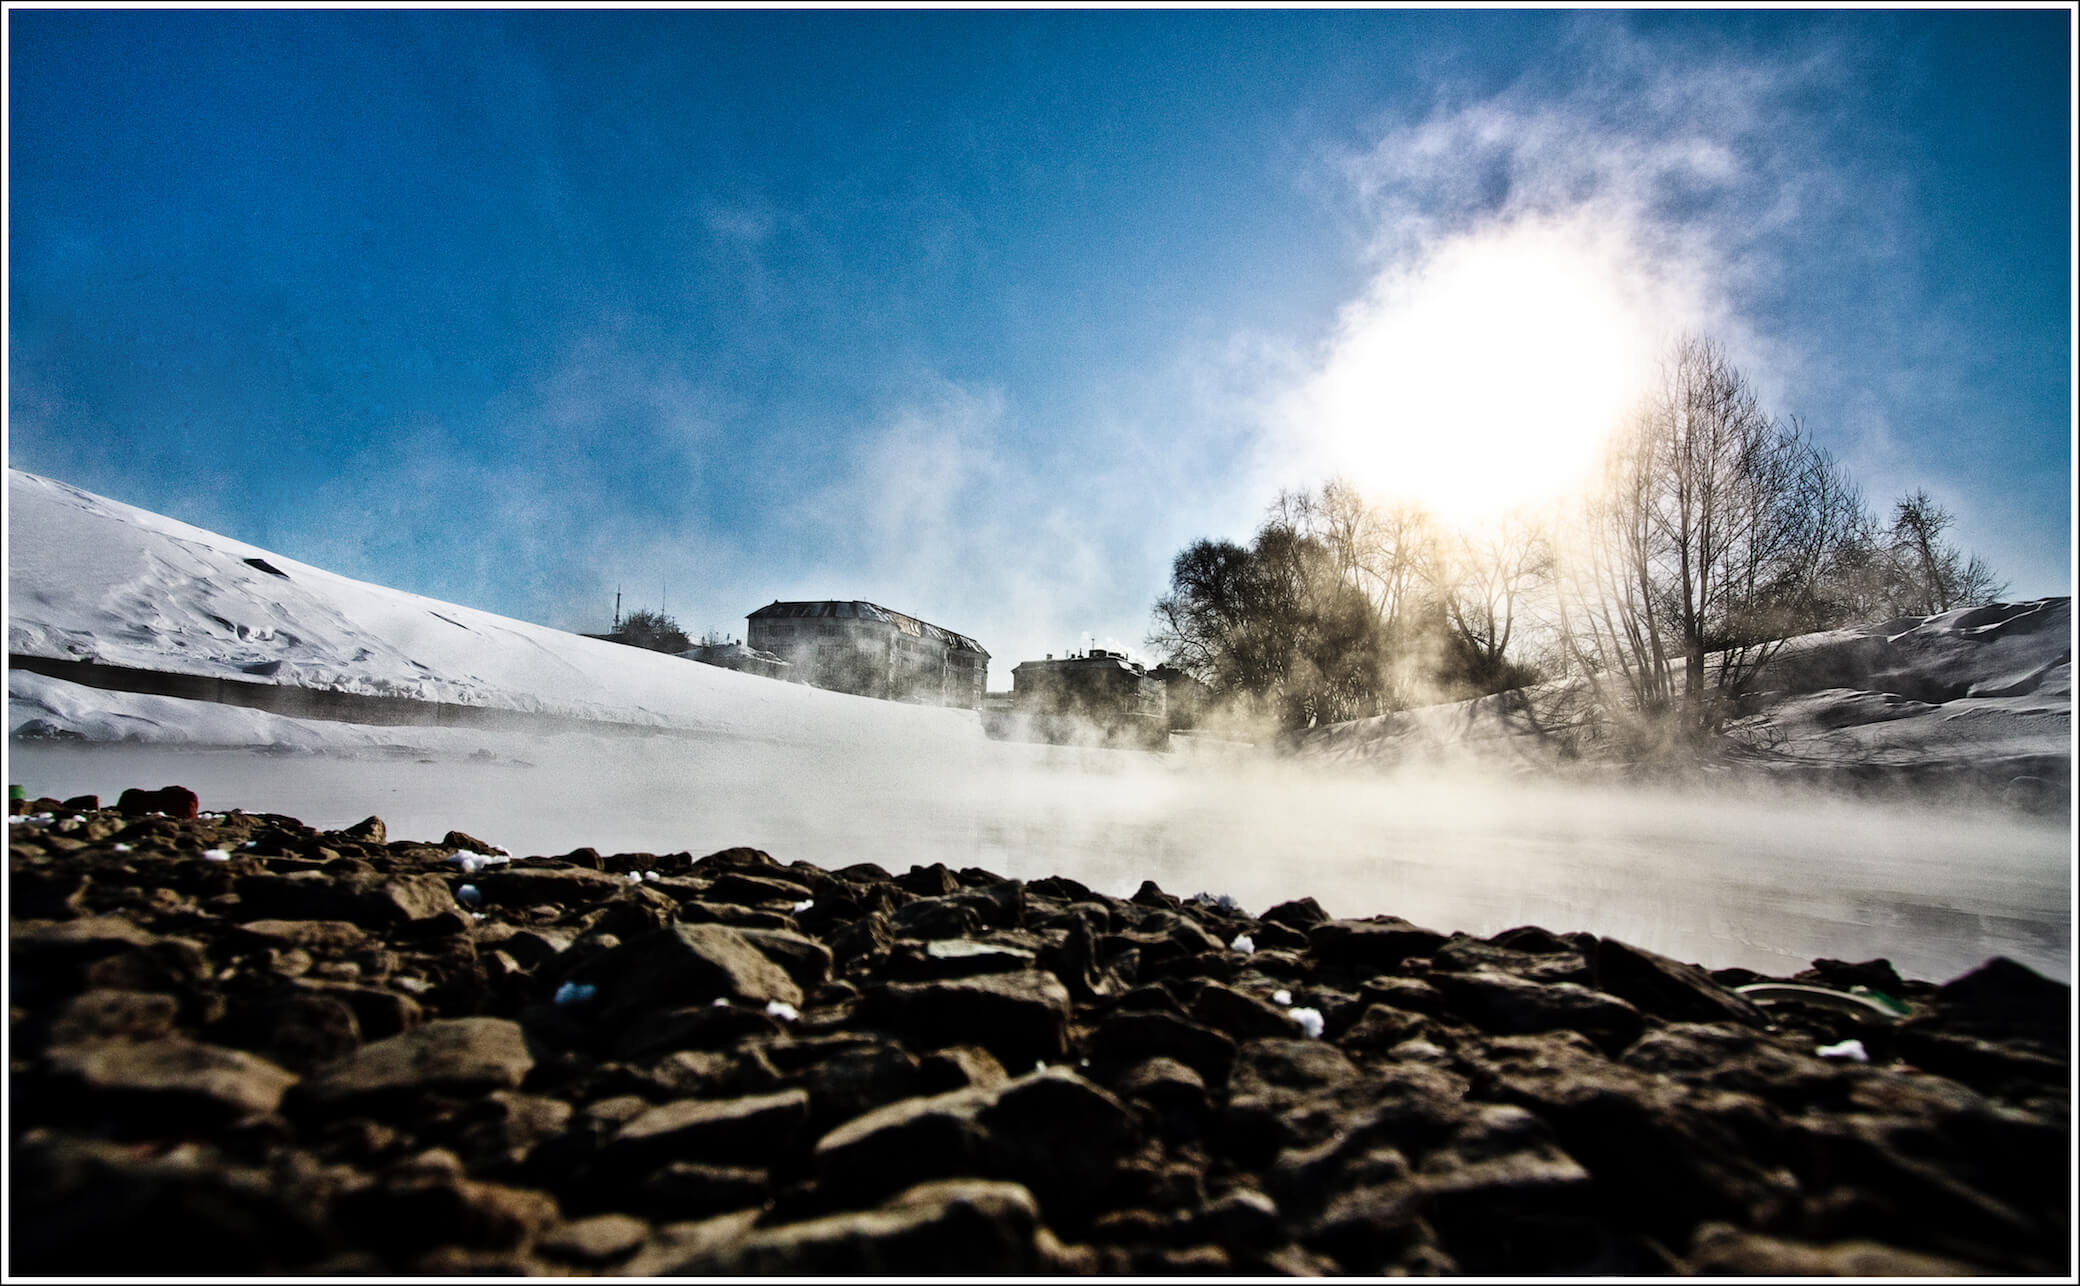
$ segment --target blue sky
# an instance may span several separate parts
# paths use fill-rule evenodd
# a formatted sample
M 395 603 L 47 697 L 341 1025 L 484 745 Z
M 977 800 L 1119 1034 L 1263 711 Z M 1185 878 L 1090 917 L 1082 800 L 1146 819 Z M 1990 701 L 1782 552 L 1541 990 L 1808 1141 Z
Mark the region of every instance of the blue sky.
M 1246 536 L 1276 492 L 1347 472 L 1381 483 L 1474 478 L 1581 430 L 1524 398 L 1532 348 L 1613 373 L 1675 328 L 1719 336 L 1777 414 L 1796 415 L 1880 505 L 1924 485 L 2022 596 L 2071 592 L 2070 16 L 2039 12 L 1076 11 L 886 12 L 9 11 L 9 462 L 362 578 L 570 629 L 603 629 L 615 598 L 741 635 L 744 613 L 775 598 L 869 598 L 982 638 L 1001 687 L 1015 661 L 1090 639 L 1138 648 L 1175 551 L 1198 535 Z M 1497 436 L 1410 391 L 1473 389 Z M 1587 419 L 1611 386 L 1585 382 L 1571 402 Z

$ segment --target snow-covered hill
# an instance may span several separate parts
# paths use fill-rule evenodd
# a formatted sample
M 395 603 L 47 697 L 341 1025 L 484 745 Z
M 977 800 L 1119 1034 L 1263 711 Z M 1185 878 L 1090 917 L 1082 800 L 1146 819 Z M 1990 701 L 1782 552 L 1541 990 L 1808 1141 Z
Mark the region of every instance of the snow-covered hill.
M 1819 785 L 1883 780 L 1989 788 L 2019 802 L 2063 804 L 2072 762 L 2071 599 L 2062 597 L 1991 605 L 1806 635 L 1787 641 L 1758 677 L 1753 712 L 1728 726 L 1729 764 Z M 1328 760 L 1396 765 L 1445 758 L 1468 759 L 1492 768 L 1550 768 L 1565 737 L 1554 733 L 1552 710 L 1566 707 L 1548 691 L 1511 693 L 1328 726 L 1298 738 L 1300 753 Z
M 142 670 L 679 730 L 777 737 L 810 732 L 822 737 L 981 734 L 973 713 L 878 702 L 744 675 L 361 582 L 56 481 L 9 470 L 8 647 L 10 655 L 90 662 Z M 9 727 L 103 740 L 200 741 L 254 736 L 272 725 L 249 711 L 199 710 L 194 702 L 120 698 L 108 692 L 85 699 L 73 683 L 10 669 Z

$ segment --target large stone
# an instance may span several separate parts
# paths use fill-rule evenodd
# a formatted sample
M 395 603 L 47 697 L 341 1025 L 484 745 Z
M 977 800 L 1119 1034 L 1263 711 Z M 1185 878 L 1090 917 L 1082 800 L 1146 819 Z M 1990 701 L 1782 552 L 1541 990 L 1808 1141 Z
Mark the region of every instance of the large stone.
M 1700 1230 L 1684 1268 L 1691 1275 L 1709 1277 L 1787 1278 L 1792 1277 L 1968 1277 L 1983 1271 L 1970 1264 L 1860 1239 L 1816 1245 L 1791 1241 L 1715 1223 Z
M 830 948 L 804 935 L 783 930 L 759 928 L 740 928 L 736 931 L 769 959 L 780 966 L 806 994 L 829 979 L 833 966 L 833 954 Z
M 590 960 L 573 973 L 572 980 L 597 985 L 608 1021 L 673 1005 L 702 1004 L 718 999 L 749 1002 L 760 1007 L 774 1000 L 799 1006 L 804 994 L 795 981 L 738 930 L 721 924 L 681 924 L 651 932 Z
M 1665 1239 L 1705 1218 L 1723 1218 L 1752 1227 L 1778 1217 L 1797 1189 L 1788 1174 L 1765 1166 L 1739 1134 L 1689 1105 L 1682 1087 L 1668 1079 L 1608 1061 L 1579 1036 L 1559 1034 L 1491 1038 L 1474 1056 L 1476 1088 L 1482 1097 L 1523 1106 L 1551 1126 L 1560 1146 L 1590 1171 L 1607 1200 L 1619 1202 L 1634 1225 Z
M 1259 998 L 1220 984 L 1208 984 L 1201 989 L 1192 1006 L 1191 1017 L 1238 1040 L 1261 1038 L 1290 1038 L 1300 1035 L 1299 1026 L 1285 1011 Z
M 1016 1184 L 972 1178 L 923 1184 L 899 1194 L 880 1208 L 766 1228 L 674 1267 L 672 1275 L 777 1276 L 1020 1276 L 1064 1271 L 1066 1256 L 1043 1224 L 1033 1194 Z
M 1435 973 L 1429 979 L 1456 1013 L 1493 1033 L 1524 1034 L 1556 1030 L 1577 1031 L 1612 1053 L 1622 1049 L 1638 1037 L 1645 1023 L 1639 1011 L 1621 999 L 1571 983 L 1540 984 L 1484 966 L 1470 973 Z
M 626 1123 L 609 1142 L 603 1156 L 607 1164 L 640 1166 L 665 1159 L 740 1161 L 759 1160 L 786 1153 L 793 1146 L 809 1115 L 810 1097 L 804 1090 L 792 1089 L 770 1094 L 721 1100 L 684 1099 L 654 1107 Z
M 371 1185 L 347 1191 L 335 1202 L 334 1215 L 341 1225 L 363 1242 L 381 1247 L 391 1259 L 439 1247 L 506 1249 L 522 1246 L 541 1230 L 559 1221 L 559 1208 L 553 1197 L 535 1190 L 470 1180 L 456 1168 L 429 1167 L 408 1169 Z
M 1466 972 L 1485 967 L 1541 983 L 1565 982 L 1580 985 L 1591 985 L 1595 978 L 1588 963 L 1580 953 L 1566 949 L 1555 951 L 1530 951 L 1485 941 L 1462 934 L 1456 934 L 1431 954 L 1433 971 Z
M 1209 1082 L 1225 1082 L 1236 1043 L 1228 1036 L 1209 1027 L 1166 1012 L 1125 1010 L 1112 1014 L 1094 1031 L 1090 1043 L 1092 1062 L 1121 1068 L 1155 1057 L 1171 1058 L 1188 1066 Z
M 549 905 L 560 907 L 587 905 L 605 900 L 630 886 L 625 877 L 581 867 L 535 867 L 508 866 L 477 873 L 473 881 L 486 904 L 518 906 Z
M 82 992 L 65 1003 L 53 1017 L 49 1030 L 49 1044 L 66 1045 L 112 1037 L 149 1041 L 173 1033 L 180 1010 L 179 999 L 172 994 L 111 989 L 99 989 Z
M 1227 1106 L 1220 1119 L 1221 1138 L 1238 1157 L 1257 1161 L 1268 1157 L 1278 1148 L 1312 1145 L 1335 1131 L 1348 1106 L 1342 1091 L 1355 1088 L 1359 1075 L 1357 1068 L 1333 1045 L 1301 1039 L 1271 1038 L 1247 1041 L 1238 1047 L 1227 1080 Z
M 1364 920 L 1332 920 L 1313 925 L 1308 930 L 1311 952 L 1320 963 L 1343 966 L 1366 972 L 1394 971 L 1406 958 L 1426 956 L 1445 941 L 1445 935 L 1390 915 Z
M 1703 969 L 1606 937 L 1597 943 L 1595 962 L 1599 989 L 1625 1000 L 1645 1012 L 1671 1021 L 1734 1022 L 1760 1027 L 1769 1021 L 1753 1003 L 1715 983 Z
M 961 1044 L 978 1044 L 1010 1068 L 1031 1067 L 1036 1061 L 1061 1058 L 1066 1048 L 1071 1002 L 1067 989 L 1050 973 L 1036 970 L 914 983 L 893 983 L 869 991 L 861 998 L 859 1021 L 894 1033 L 915 1048 L 932 1049 Z
M 121 793 L 116 806 L 118 811 L 127 816 L 144 816 L 155 812 L 181 819 L 196 819 L 199 815 L 199 799 L 193 791 L 179 786 L 167 786 L 154 791 L 130 787 Z
M 274 1111 L 297 1076 L 272 1063 L 244 1052 L 172 1036 L 140 1043 L 116 1039 L 55 1048 L 46 1054 L 51 1073 L 102 1103 L 129 1111 L 161 1112 L 214 1121 Z
M 983 1172 L 986 1133 L 978 1118 L 993 1096 L 989 1089 L 971 1088 L 938 1095 L 905 1099 L 870 1111 L 826 1134 L 814 1147 L 815 1167 L 820 1183 L 837 1193 L 884 1193 L 926 1180 Z
M 279 1276 L 304 1272 L 330 1248 L 323 1197 L 298 1180 L 292 1168 L 238 1165 L 209 1146 L 182 1146 L 156 1155 L 127 1144 L 69 1138 L 38 1129 L 11 1145 L 9 1163 L 9 1269 L 11 1274 L 130 1279 L 175 1275 L 219 1279 L 229 1276 Z
M 486 1016 L 432 1021 L 402 1034 L 366 1045 L 345 1058 L 318 1070 L 298 1088 L 298 1100 L 314 1106 L 335 1108 L 365 1099 L 428 1091 L 462 1094 L 517 1088 L 535 1063 L 522 1028 L 510 1020 Z
M 1015 1079 L 995 1088 L 977 1118 L 987 1135 L 989 1174 L 1019 1182 L 1039 1195 L 1049 1211 L 1088 1208 L 1107 1199 L 1110 1182 L 1121 1158 L 1139 1142 L 1140 1130 L 1134 1113 L 1114 1095 L 1060 1066 Z M 1064 1139 L 1075 1139 L 1074 1146 L 1064 1146 Z

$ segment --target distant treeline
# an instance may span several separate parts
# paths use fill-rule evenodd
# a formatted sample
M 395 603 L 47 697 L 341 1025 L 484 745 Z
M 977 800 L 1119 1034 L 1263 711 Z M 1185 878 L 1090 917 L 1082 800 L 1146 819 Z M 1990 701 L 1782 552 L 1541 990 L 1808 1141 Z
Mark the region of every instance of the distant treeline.
M 1707 741 L 1724 727 L 1780 639 L 1859 622 L 1930 614 L 1993 600 L 2006 590 L 1986 564 L 1949 544 L 1952 516 L 1921 490 L 1899 498 L 1880 519 L 1839 465 L 1797 423 L 1764 413 L 1750 384 L 1709 338 L 1678 342 L 1663 361 L 1660 384 L 1610 436 L 1597 487 L 1569 504 L 1516 513 L 1476 533 L 1447 528 L 1415 505 L 1375 506 L 1340 479 L 1313 491 L 1281 492 L 1249 544 L 1202 538 L 1175 556 L 1170 589 L 1155 603 L 1149 647 L 1213 690 L 1206 718 L 1297 729 L 1565 679 L 1547 713 L 1612 734 L 1666 743 Z

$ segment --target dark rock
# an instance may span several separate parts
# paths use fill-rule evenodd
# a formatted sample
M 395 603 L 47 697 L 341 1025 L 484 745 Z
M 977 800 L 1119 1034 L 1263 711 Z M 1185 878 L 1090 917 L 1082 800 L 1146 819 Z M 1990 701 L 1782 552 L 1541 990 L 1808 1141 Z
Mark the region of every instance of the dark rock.
M 1267 1251 L 1288 1241 L 1284 1220 L 1276 1203 L 1263 1193 L 1247 1188 L 1239 1188 L 1230 1191 L 1204 1207 L 1193 1220 L 1198 1235 L 1233 1251 Z
M 478 872 L 472 880 L 486 904 L 496 906 L 537 906 L 571 907 L 601 902 L 629 887 L 626 878 L 580 867 L 536 868 L 514 865 Z
M 751 1161 L 788 1151 L 809 1119 L 810 1097 L 804 1090 L 792 1089 L 771 1094 L 716 1101 L 691 1099 L 660 1105 L 629 1120 L 608 1142 L 604 1156 L 607 1165 L 640 1167 L 669 1158 L 710 1161 Z
M 962 899 L 951 897 L 925 897 L 913 901 L 897 910 L 890 920 L 892 930 L 899 936 L 932 939 L 960 938 L 974 933 L 982 923 L 973 908 Z
M 855 920 L 830 938 L 829 943 L 836 961 L 849 965 L 855 961 L 869 961 L 887 954 L 895 940 L 888 917 L 876 910 Z
M 969 1275 L 985 1264 L 991 1274 L 1023 1275 L 1065 1271 L 1067 1255 L 1041 1222 L 1034 1196 L 1018 1185 L 996 1181 L 963 1179 L 922 1185 L 899 1194 L 882 1207 L 763 1229 L 670 1267 L 670 1275 L 896 1276 Z
M 1473 1088 L 1484 1097 L 1523 1106 L 1552 1128 L 1561 1147 L 1589 1171 L 1606 1197 L 1606 1208 L 1622 1210 L 1631 1225 L 1664 1238 L 1709 1218 L 1727 1218 L 1747 1226 L 1763 1226 L 1782 1213 L 1794 1189 L 1789 1176 L 1761 1165 L 1726 1126 L 1689 1107 L 1680 1088 L 1666 1079 L 1609 1062 L 1579 1035 L 1557 1034 L 1492 1038 L 1479 1050 Z
M 1228 1103 L 1220 1119 L 1220 1134 L 1228 1149 L 1245 1161 L 1266 1159 L 1278 1149 L 1313 1145 L 1338 1128 L 1335 1118 L 1346 1105 L 1337 1093 L 1358 1084 L 1359 1070 L 1334 1045 L 1299 1039 L 1256 1039 L 1238 1045 L 1226 1086 Z
M 1211 1109 L 1207 1088 L 1202 1077 L 1187 1065 L 1166 1057 L 1155 1057 L 1133 1065 L 1116 1078 L 1113 1086 L 1122 1097 L 1146 1106 L 1151 1122 L 1165 1132 L 1193 1136 L 1203 1129 Z
M 867 991 L 860 1000 L 859 1020 L 888 1031 L 924 1050 L 971 1043 L 984 1047 L 1008 1067 L 1030 1066 L 1034 1061 L 1060 1058 L 1066 1047 L 1071 1002 L 1067 990 L 1050 974 L 1034 971 L 917 983 L 893 983 Z
M 1337 1039 L 1337 1044 L 1345 1050 L 1377 1052 L 1389 1050 L 1411 1039 L 1426 1039 L 1438 1033 L 1438 1025 L 1428 1017 L 1382 1004 L 1367 1004 L 1359 1016 Z
M 1312 953 L 1318 961 L 1372 973 L 1390 971 L 1411 957 L 1426 956 L 1445 941 L 1445 935 L 1396 917 L 1386 916 L 1365 920 L 1333 920 L 1314 924 L 1308 931 Z
M 334 1216 L 355 1240 L 382 1246 L 386 1258 L 393 1261 L 436 1248 L 509 1249 L 525 1244 L 540 1230 L 558 1221 L 560 1211 L 554 1199 L 538 1191 L 464 1178 L 453 1155 L 435 1153 L 400 1166 L 373 1184 L 343 1192 L 334 1205 Z
M 350 920 L 276 920 L 264 919 L 245 922 L 232 932 L 231 939 L 265 947 L 286 948 L 294 947 L 328 955 L 342 954 L 366 942 L 366 934 Z
M 1587 961 L 1563 943 L 1559 950 L 1538 952 L 1500 945 L 1463 935 L 1455 935 L 1431 953 L 1432 971 L 1465 972 L 1488 968 L 1540 983 L 1568 983 L 1587 986 L 1594 983 L 1594 975 Z
M 1037 966 L 1039 958 L 1037 951 L 1019 946 L 969 938 L 954 937 L 923 942 L 906 942 L 895 948 L 885 967 L 890 978 L 899 981 L 920 981 L 1028 971 Z
M 454 849 L 481 855 L 502 855 L 504 850 L 466 833 L 456 830 L 449 830 L 441 841 L 441 847 Z
M 487 1017 L 436 1020 L 399 1035 L 366 1045 L 347 1057 L 316 1071 L 297 1088 L 297 1099 L 311 1107 L 337 1110 L 352 1103 L 431 1090 L 461 1094 L 518 1088 L 535 1062 L 520 1026 L 509 1020 Z
M 803 999 L 800 986 L 738 931 L 723 925 L 676 924 L 633 940 L 594 958 L 572 972 L 571 980 L 598 986 L 606 1021 L 612 1023 L 638 1012 L 665 1006 L 706 1003 L 718 998 L 764 1005 L 772 1000 L 798 1006 Z
M 1263 1037 L 1290 1038 L 1301 1034 L 1297 1023 L 1283 1010 L 1261 999 L 1222 985 L 1212 984 L 1202 988 L 1193 1003 L 1190 1012 L 1192 1018 L 1239 1041 Z
M 1583 954 L 1579 943 L 1537 926 L 1519 926 L 1492 935 L 1486 940 L 1493 945 L 1528 954 L 1570 954 L 1579 956 Z
M 373 845 L 383 845 L 387 838 L 387 828 L 380 817 L 371 816 L 346 828 L 339 833 L 346 838 Z
M 1660 1018 L 1676 1021 L 1735 1022 L 1761 1027 L 1768 1021 L 1752 1003 L 1720 986 L 1700 968 L 1609 938 L 1602 938 L 1596 949 L 1595 964 L 1600 989 Z
M 703 894 L 706 901 L 754 907 L 792 906 L 796 902 L 811 898 L 811 890 L 801 884 L 774 876 L 754 876 L 732 871 L 716 875 Z
M 2071 986 L 2047 979 L 2007 957 L 1996 957 L 1938 988 L 1933 999 L 1948 1027 L 1978 1034 L 2047 1034 L 2062 1044 L 2070 1037 L 2072 1005 Z
M 1749 1027 L 1680 1022 L 1645 1034 L 1621 1056 L 1626 1066 L 1667 1076 L 1685 1083 L 1758 1094 L 1791 1111 L 1812 1106 L 1837 1106 L 1848 1090 L 1850 1075 L 1845 1069 L 1798 1050 L 1789 1049 Z
M 1129 900 L 1133 905 L 1163 909 L 1176 910 L 1182 905 L 1179 899 L 1162 891 L 1153 880 L 1144 880 L 1136 892 Z
M 737 931 L 741 936 L 770 960 L 779 965 L 805 994 L 810 992 L 830 978 L 833 965 L 833 954 L 830 948 L 804 935 L 774 929 L 742 928 Z
M 182 1115 L 201 1121 L 220 1122 L 241 1116 L 274 1111 L 297 1077 L 279 1066 L 245 1052 L 170 1036 L 150 1041 L 106 1040 L 49 1049 L 45 1055 L 49 1074 L 83 1100 L 91 1098 L 92 1108 L 148 1117 L 161 1113 Z
M 993 1088 L 1006 1082 L 1009 1078 L 1001 1063 L 987 1050 L 975 1046 L 955 1045 L 932 1051 L 917 1062 L 917 1093 L 938 1094 L 971 1087 Z
M 327 1228 L 327 1202 L 321 1187 L 294 1173 L 233 1163 L 210 1147 L 188 1147 L 153 1156 L 127 1145 L 62 1137 L 38 1130 L 14 1143 L 10 1157 L 9 1272 L 28 1275 L 140 1277 L 266 1275 L 303 1271 L 337 1245 Z
M 1811 967 L 1793 976 L 1795 981 L 1810 982 L 1842 990 L 1860 986 L 1898 997 L 1904 989 L 1904 982 L 1887 959 L 1879 958 L 1857 963 L 1822 958 L 1814 960 Z
M 1968 1264 L 1867 1241 L 1849 1241 L 1821 1245 L 1803 1244 L 1755 1232 L 1743 1231 L 1726 1224 L 1712 1224 L 1699 1229 L 1695 1244 L 1684 1263 L 1684 1272 L 1693 1276 L 1778 1278 L 1789 1277 L 1961 1277 L 1973 1275 L 1976 1270 Z
M 155 812 L 179 819 L 196 819 L 199 815 L 199 799 L 193 791 L 181 786 L 168 786 L 155 790 L 132 788 L 122 791 L 117 803 L 117 811 L 126 816 L 145 816 Z
M 1430 980 L 1454 1011 L 1486 1030 L 1507 1035 L 1559 1030 L 1580 1032 L 1613 1054 L 1633 1042 L 1644 1027 L 1639 1011 L 1620 999 L 1569 983 L 1540 984 L 1484 967 L 1468 974 L 1433 974 Z
M 812 1120 L 823 1129 L 912 1095 L 941 1093 L 966 1087 L 971 1083 L 964 1078 L 949 1084 L 944 1074 L 930 1078 L 921 1073 L 920 1060 L 896 1044 L 870 1042 L 837 1051 L 818 1061 L 800 1079 L 800 1084 L 810 1097 Z M 930 1056 L 937 1067 L 951 1063 L 945 1056 L 952 1050 Z
M 942 897 L 955 893 L 960 886 L 956 876 L 940 862 L 927 866 L 914 866 L 902 876 L 894 878 L 894 883 L 906 892 L 921 897 L 929 898 Z
M 649 1223 L 625 1214 L 607 1213 L 563 1223 L 546 1230 L 536 1241 L 535 1250 L 545 1257 L 595 1270 L 628 1257 L 649 1238 L 651 1230 Z
M 767 1036 L 781 1031 L 781 1022 L 764 1010 L 733 1005 L 712 1003 L 673 1009 L 646 1011 L 643 1022 L 629 1024 L 613 1046 L 613 1056 L 627 1061 L 673 1050 L 718 1050 L 748 1037 Z
M 618 1199 L 656 1219 L 682 1219 L 770 1205 L 774 1187 L 770 1171 L 759 1167 L 673 1160 L 645 1173 L 623 1194 L 616 1189 Z
M 1140 1132 L 1134 1113 L 1114 1095 L 1065 1068 L 1057 1067 L 1020 1077 L 982 1092 L 989 1097 L 976 1118 L 987 1134 L 986 1161 L 990 1175 L 1014 1180 L 1032 1190 L 1050 1210 L 1081 1211 L 1106 1202 L 1108 1182 L 1120 1156 L 1136 1145 Z M 1064 1138 L 1077 1140 L 1074 1147 L 1062 1147 Z
M 817 1179 L 836 1194 L 882 1194 L 926 1180 L 983 1171 L 986 1134 L 978 1119 L 994 1090 L 971 1088 L 944 1094 L 900 1100 L 869 1112 L 826 1134 L 813 1148 Z
M 99 811 L 100 805 L 98 795 L 88 794 L 69 798 L 63 801 L 61 810 L 78 813 Z
M 1225 1083 L 1235 1048 L 1234 1040 L 1213 1029 L 1161 1011 L 1123 1011 L 1114 1013 L 1096 1028 L 1088 1042 L 1092 1062 L 1121 1068 L 1154 1057 L 1168 1057 L 1185 1064 L 1212 1083 Z
M 50 1021 L 48 1044 L 68 1045 L 114 1037 L 147 1041 L 173 1034 L 180 1011 L 179 997 L 165 993 L 101 989 L 82 992 L 64 1003 Z
M 314 989 L 290 986 L 277 989 L 263 1000 L 244 1009 L 222 1026 L 222 1038 L 256 1051 L 290 1069 L 305 1074 L 346 1055 L 364 1043 L 355 1009 L 342 997 Z

